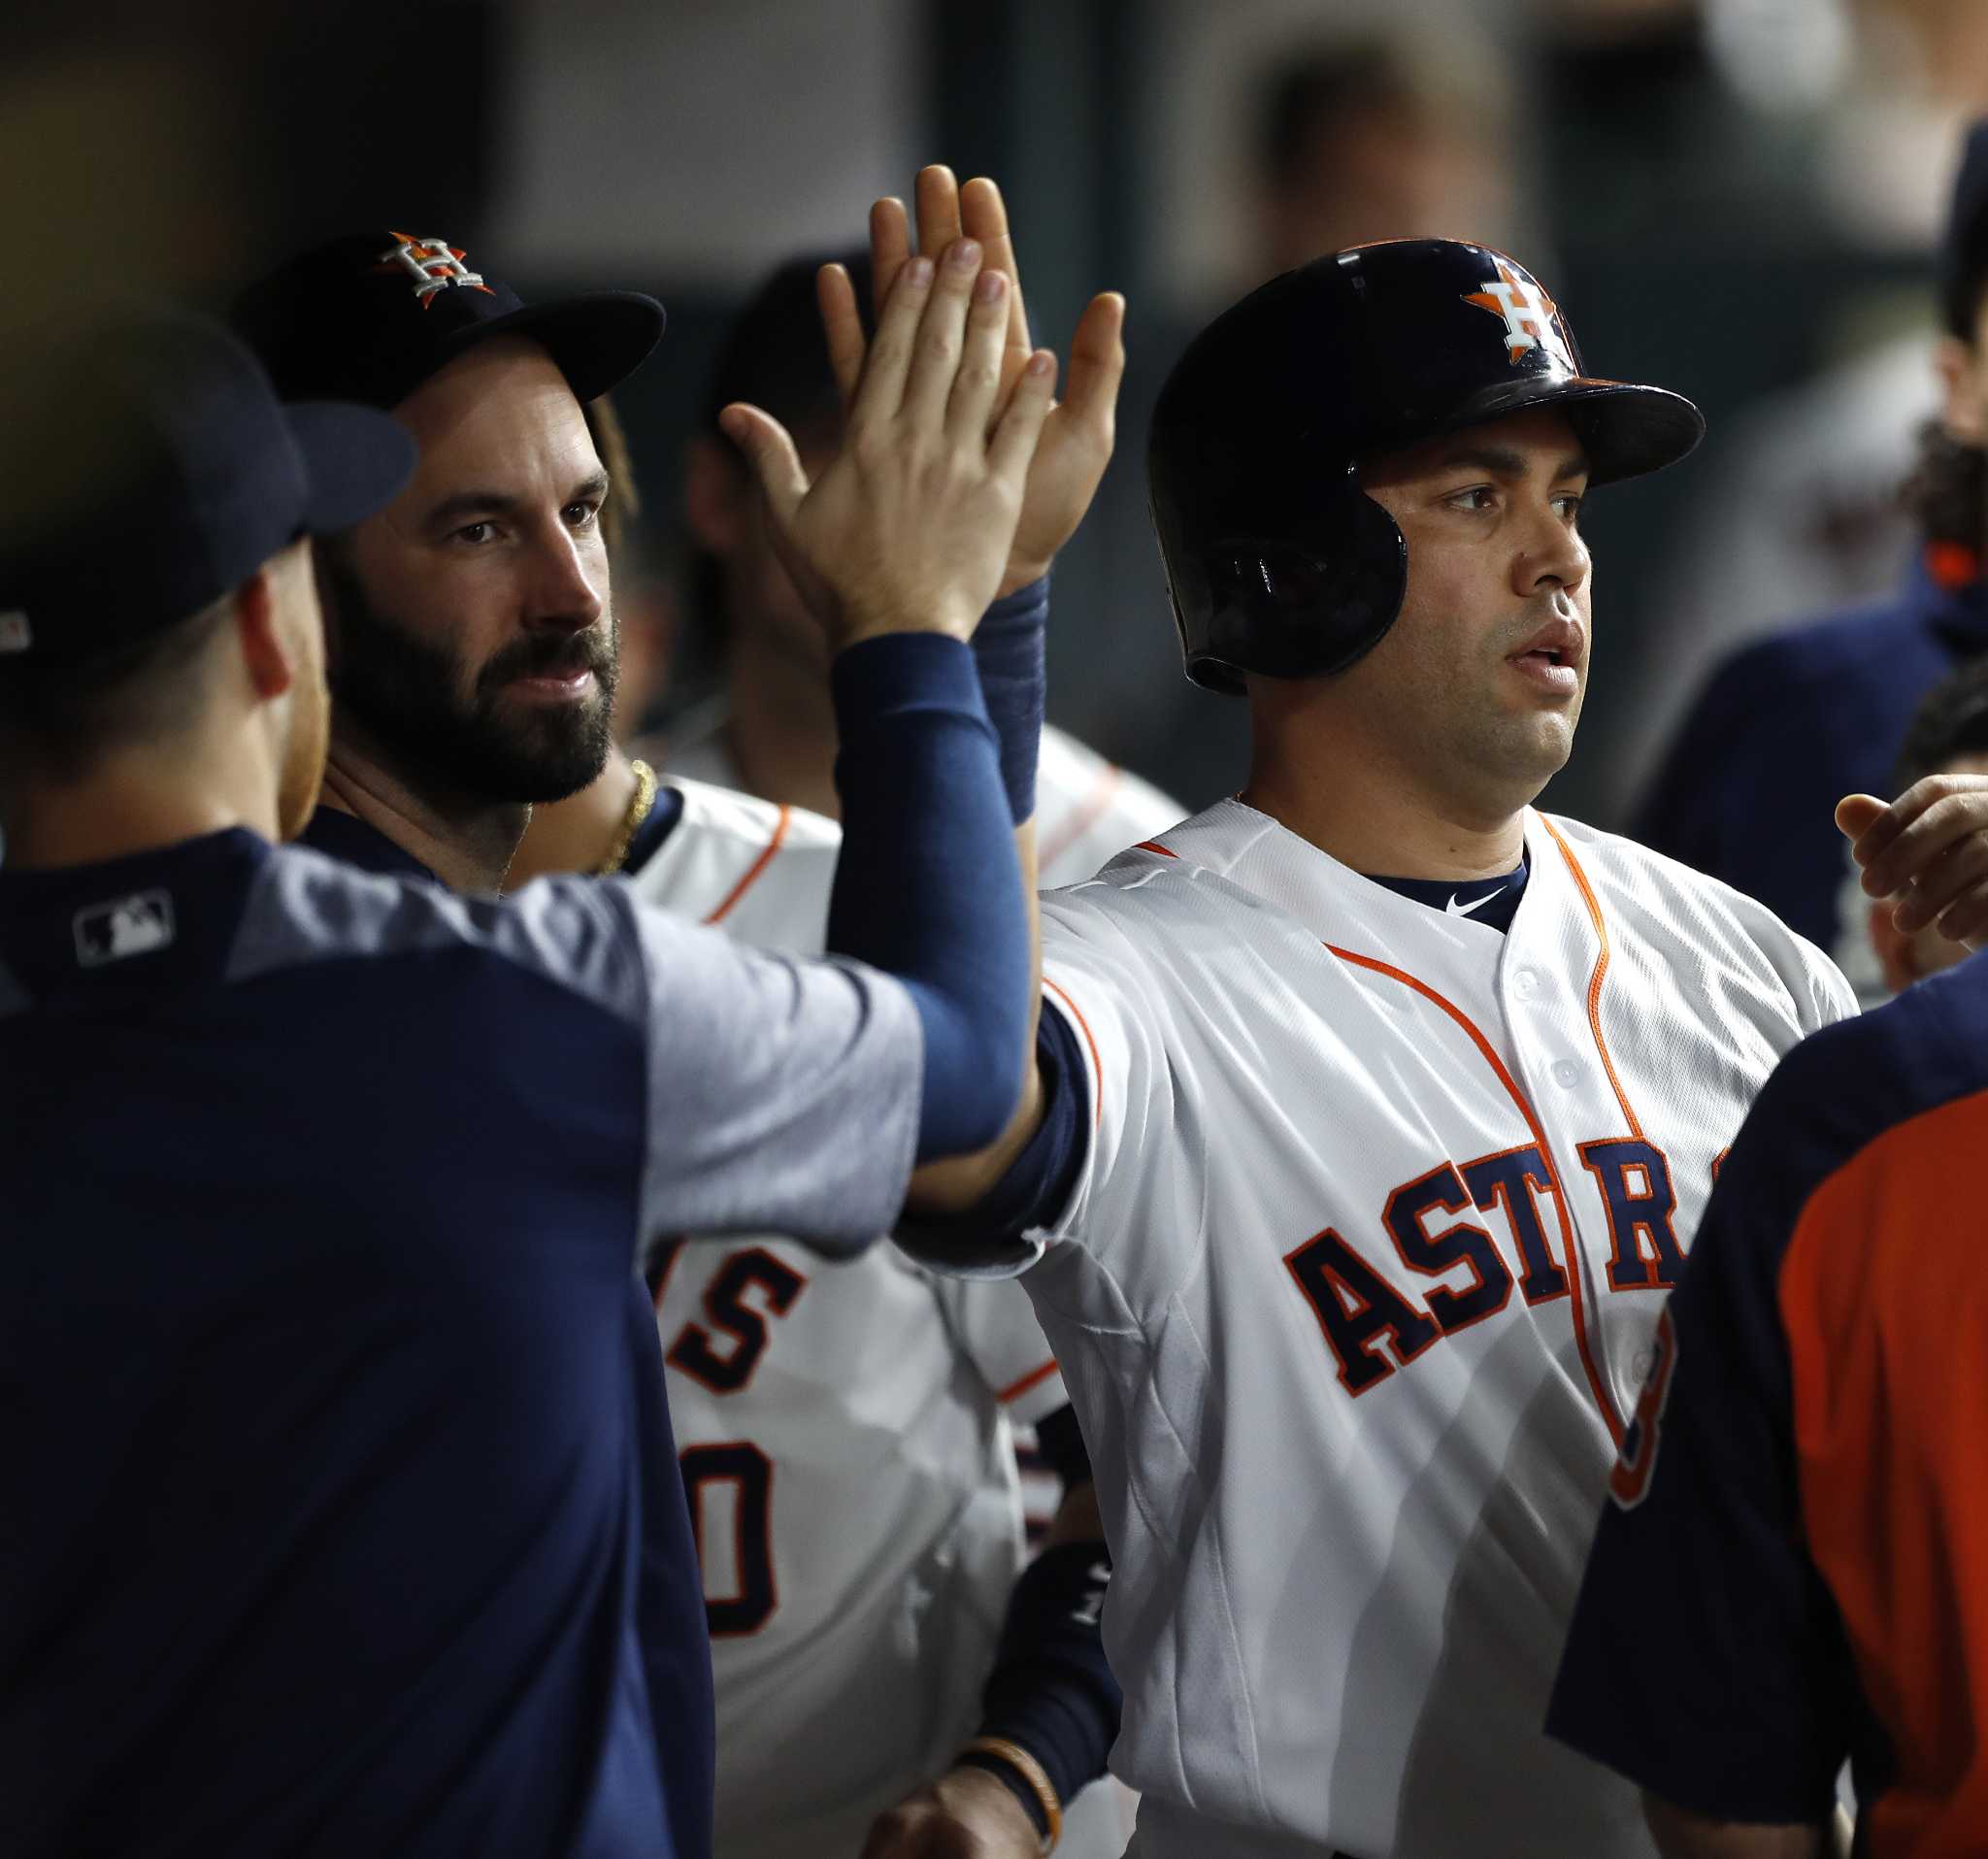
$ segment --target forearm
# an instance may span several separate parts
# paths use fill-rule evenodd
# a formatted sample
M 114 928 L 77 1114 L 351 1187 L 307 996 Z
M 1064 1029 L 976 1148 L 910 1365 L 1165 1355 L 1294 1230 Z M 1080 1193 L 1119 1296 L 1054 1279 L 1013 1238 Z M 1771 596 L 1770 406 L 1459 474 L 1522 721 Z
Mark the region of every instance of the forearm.
M 1690 1812 L 1645 1791 L 1642 1796 L 1645 1818 L 1664 1859 L 1830 1859 L 1838 1850 L 1831 1828 L 1821 1825 L 1764 1825 L 1713 1820 Z
M 1043 1094 L 1035 1058 L 1036 1027 L 1041 1009 L 1041 963 L 1035 791 L 1046 692 L 1046 627 L 1050 587 L 1045 576 L 996 601 L 981 620 L 973 640 L 975 665 L 995 735 L 1028 913 L 1031 989 L 1026 1038 L 1023 1048 L 1023 1089 L 1006 1128 L 989 1147 L 917 1171 L 908 1202 L 910 1212 L 928 1214 L 961 1212 L 975 1206 L 1006 1171 L 1041 1121 Z
M 827 947 L 891 973 L 910 989 L 925 1032 L 926 1079 L 918 1146 L 920 1161 L 981 1150 L 1010 1126 L 1021 1092 L 1037 997 L 1032 953 L 1033 890 L 1026 888 L 997 762 L 997 746 L 965 647 L 929 635 L 870 640 L 839 655 L 831 677 L 843 743 L 836 775 L 842 791 L 845 837 L 830 904 Z
M 983 1694 L 984 1713 L 980 1730 L 961 1761 L 998 1775 L 1042 1832 L 1048 1828 L 1029 1769 L 1050 1787 L 1060 1811 L 1087 1783 L 1101 1776 L 1119 1724 L 1123 1697 L 1104 1656 L 1100 1617 L 1110 1567 L 1092 1483 L 1087 1479 L 1068 1489 L 1051 1529 L 1049 1544 L 1016 1584 L 994 1666 Z

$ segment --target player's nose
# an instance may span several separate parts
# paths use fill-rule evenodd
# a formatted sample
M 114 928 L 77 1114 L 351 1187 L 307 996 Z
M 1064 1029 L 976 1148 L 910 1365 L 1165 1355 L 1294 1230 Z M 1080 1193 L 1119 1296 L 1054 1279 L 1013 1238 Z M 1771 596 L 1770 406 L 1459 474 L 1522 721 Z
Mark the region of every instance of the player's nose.
M 606 612 L 609 595 L 608 565 L 604 549 L 589 546 L 590 538 L 559 522 L 535 535 L 526 556 L 526 583 L 522 590 L 525 619 L 531 624 L 580 630 L 596 625 Z
M 1592 557 L 1576 526 L 1568 519 L 1563 508 L 1550 499 L 1543 499 L 1529 520 L 1512 558 L 1511 568 L 1513 591 L 1527 598 L 1556 586 L 1570 592 L 1585 582 L 1592 566 Z

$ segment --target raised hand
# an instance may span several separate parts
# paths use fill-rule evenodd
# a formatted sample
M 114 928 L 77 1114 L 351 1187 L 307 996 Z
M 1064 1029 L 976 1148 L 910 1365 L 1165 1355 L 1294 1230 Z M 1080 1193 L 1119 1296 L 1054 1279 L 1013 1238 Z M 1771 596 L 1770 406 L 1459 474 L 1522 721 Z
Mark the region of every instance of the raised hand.
M 1050 412 L 1029 471 L 1022 513 L 998 592 L 1011 592 L 1044 575 L 1089 507 L 1112 451 L 1116 399 L 1125 364 L 1122 337 L 1125 304 L 1117 293 L 1102 293 L 1089 301 L 1073 338 L 1065 398 Z M 1000 190 L 990 179 L 975 179 L 960 189 L 950 169 L 935 164 L 919 172 L 915 192 L 918 253 L 929 258 L 964 235 L 981 245 L 988 269 L 1004 273 L 1011 284 L 1002 364 L 1002 393 L 1011 390 L 1033 351 L 1012 237 Z M 913 254 L 911 224 L 902 201 L 886 198 L 873 207 L 870 224 L 873 268 L 879 306 Z M 834 303 L 823 297 L 831 353 L 846 398 L 853 390 L 863 362 L 863 339 L 852 297 Z
M 984 263 L 978 243 L 955 239 L 936 260 L 925 255 L 899 268 L 879 317 L 877 338 L 850 388 L 845 436 L 836 457 L 811 486 L 790 435 L 770 414 L 740 403 L 722 410 L 720 425 L 746 455 L 767 497 L 779 553 L 837 649 L 886 632 L 939 632 L 966 640 L 998 592 L 1013 545 L 1028 470 L 1052 401 L 1055 360 L 1045 352 L 1028 358 L 1004 405 L 1002 353 L 1009 331 L 1009 279 Z M 824 315 L 834 341 L 838 306 L 852 307 L 846 275 L 835 267 L 822 281 Z
M 1920 780 L 1889 805 L 1869 794 L 1847 795 L 1837 807 L 1835 817 L 1863 872 L 1862 888 L 1873 898 L 1893 901 L 1893 923 L 1906 935 L 1933 924 L 1942 936 L 1974 950 L 1988 945 L 1988 777 L 1941 773 Z

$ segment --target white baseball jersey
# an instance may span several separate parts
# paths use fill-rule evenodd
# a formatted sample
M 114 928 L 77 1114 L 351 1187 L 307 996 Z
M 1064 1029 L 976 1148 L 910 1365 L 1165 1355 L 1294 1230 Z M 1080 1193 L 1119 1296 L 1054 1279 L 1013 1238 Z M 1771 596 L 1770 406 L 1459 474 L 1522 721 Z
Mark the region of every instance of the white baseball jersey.
M 1038 881 L 1046 889 L 1076 883 L 1092 877 L 1109 858 L 1147 836 L 1181 819 L 1185 810 L 1167 795 L 1050 724 L 1042 733 L 1037 787 Z M 713 728 L 669 749 L 668 773 L 732 788 L 743 786 L 720 728 Z
M 1009 1420 L 1037 1420 L 1067 1400 L 1026 1295 L 1012 1283 L 938 1280 L 887 1245 L 834 1263 L 796 1244 L 771 1238 L 675 1246 L 656 1294 L 670 1402 L 712 1620 L 717 1715 L 716 1853 L 723 1859 L 854 1859 L 877 1814 L 943 1771 L 979 1721 L 979 1697 L 1023 1552 L 1019 1497 Z M 820 951 L 840 828 L 819 816 L 672 777 L 683 799 L 682 818 L 632 881 L 644 899 L 714 923 L 754 944 L 800 953 Z M 1123 1838 L 1089 1854 L 1119 1853 Z
M 1251 1859 L 1342 1851 L 1358 1859 L 1651 1854 L 1633 1789 L 1541 1735 L 1551 1679 L 1618 1436 L 1636 1401 L 1657 1314 L 1744 1108 L 1784 1049 L 1853 1004 L 1829 961 L 1746 897 L 1622 840 L 1529 811 L 1530 881 L 1508 932 L 1407 899 L 1352 872 L 1240 801 L 1225 801 L 1044 905 L 1045 998 L 1070 1020 L 1087 1066 L 1094 1128 L 1080 1178 L 1026 1281 L 1089 1441 L 1114 1565 L 1104 1636 L 1127 1701 L 1113 1770 L 1144 1795 L 1132 1852 L 1143 1859 Z

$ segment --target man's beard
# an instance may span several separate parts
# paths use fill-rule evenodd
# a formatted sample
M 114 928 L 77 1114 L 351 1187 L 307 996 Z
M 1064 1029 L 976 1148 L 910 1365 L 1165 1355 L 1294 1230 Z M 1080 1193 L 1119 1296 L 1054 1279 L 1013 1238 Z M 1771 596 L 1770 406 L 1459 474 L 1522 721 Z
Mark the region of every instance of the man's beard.
M 605 641 L 595 632 L 547 632 L 519 639 L 502 649 L 478 672 L 468 702 L 462 697 L 463 666 L 455 654 L 414 635 L 371 603 L 349 565 L 326 548 L 318 553 L 333 646 L 329 681 L 335 701 L 414 775 L 417 785 L 434 779 L 458 791 L 508 804 L 559 801 L 588 785 L 602 773 L 612 743 L 613 702 L 617 677 L 618 633 L 611 616 Z M 508 714 L 499 709 L 507 685 L 523 675 L 572 673 L 583 667 L 592 671 L 598 688 L 584 703 L 543 707 L 521 706 Z

